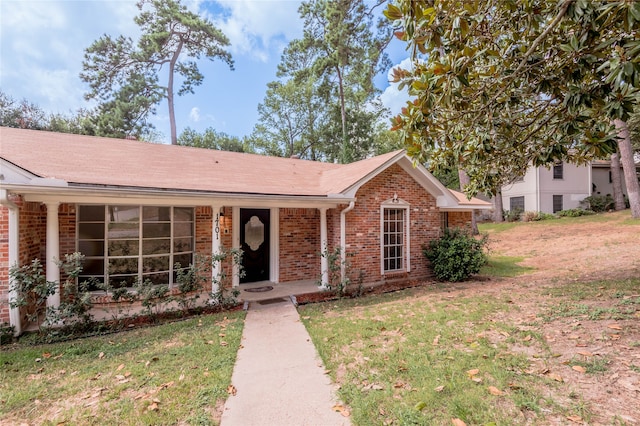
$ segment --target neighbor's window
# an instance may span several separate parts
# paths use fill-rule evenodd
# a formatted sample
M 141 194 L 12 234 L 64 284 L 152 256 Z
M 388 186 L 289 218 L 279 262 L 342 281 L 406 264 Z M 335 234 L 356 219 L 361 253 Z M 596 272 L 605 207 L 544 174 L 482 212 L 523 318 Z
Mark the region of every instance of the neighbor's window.
M 80 279 L 94 278 L 101 282 L 107 282 L 114 287 L 132 286 L 139 281 L 149 280 L 156 284 L 172 284 L 176 272 L 174 265 L 179 262 L 182 267 L 187 267 L 193 261 L 194 243 L 194 209 L 188 207 L 134 206 L 124 205 L 79 205 L 77 211 L 77 250 L 86 256 Z
M 563 195 L 553 195 L 553 213 L 556 213 L 563 210 Z
M 381 209 L 381 218 L 382 226 L 381 233 L 382 237 L 381 244 L 381 253 L 382 273 L 389 272 L 408 271 L 408 245 L 409 233 L 408 229 L 409 217 L 409 212 L 408 205 L 395 198 L 391 201 L 392 205 L 383 205 Z
M 510 197 L 510 211 L 521 210 L 519 211 L 524 211 L 525 209 L 525 203 L 524 196 L 520 196 L 518 197 Z
M 563 164 L 562 162 L 558 162 L 554 164 L 553 169 L 553 179 L 563 179 Z
M 448 212 L 441 212 L 440 215 L 440 219 L 441 231 L 443 234 L 445 230 L 449 228 L 449 217 Z

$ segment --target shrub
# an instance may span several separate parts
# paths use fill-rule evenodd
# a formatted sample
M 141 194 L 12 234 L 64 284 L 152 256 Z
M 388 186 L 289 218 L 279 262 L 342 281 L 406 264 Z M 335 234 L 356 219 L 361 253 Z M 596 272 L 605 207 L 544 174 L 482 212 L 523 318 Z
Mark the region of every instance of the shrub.
M 539 212 L 533 211 L 524 211 L 521 217 L 522 222 L 540 221 L 544 220 L 557 219 L 557 218 L 554 214 L 546 213 L 538 211 Z
M 445 229 L 443 236 L 440 239 L 431 241 L 427 247 L 423 248 L 423 253 L 431 263 L 434 273 L 439 280 L 456 282 L 466 279 L 470 276 L 479 272 L 482 266 L 486 264 L 488 259 L 484 251 L 484 248 L 487 242 L 487 236 L 485 235 L 479 239 L 460 229 Z
M 578 217 L 587 215 L 591 215 L 595 213 L 594 211 L 581 209 L 582 208 L 578 208 L 574 209 L 569 209 L 560 211 L 556 213 L 559 217 Z
M 614 209 L 615 205 L 614 198 L 608 194 L 604 196 L 602 195 L 594 195 L 587 197 L 580 202 L 581 205 L 590 210 L 594 212 L 604 212 L 609 210 Z
M 515 208 L 517 209 L 503 211 L 503 215 L 504 219 L 508 222 L 514 222 L 519 221 L 523 212 L 521 208 Z

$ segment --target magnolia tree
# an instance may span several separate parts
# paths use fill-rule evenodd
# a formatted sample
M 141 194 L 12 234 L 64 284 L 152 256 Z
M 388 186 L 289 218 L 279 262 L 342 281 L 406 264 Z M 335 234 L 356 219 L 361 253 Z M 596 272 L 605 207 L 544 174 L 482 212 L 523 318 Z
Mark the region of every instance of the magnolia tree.
M 522 175 L 528 165 L 545 166 L 561 161 L 583 164 L 595 158 L 602 158 L 619 151 L 634 217 L 640 217 L 640 197 L 626 121 L 638 105 L 638 88 L 640 84 L 640 2 L 614 1 L 566 0 L 555 2 L 544 0 L 513 1 L 495 0 L 397 0 L 386 7 L 385 15 L 397 28 L 395 35 L 406 43 L 412 59 L 411 69 L 396 68 L 393 73 L 394 80 L 414 98 L 393 121 L 393 128 L 401 133 L 408 152 L 416 161 L 428 163 L 435 171 L 456 165 L 470 176 L 464 191 L 470 196 L 480 191 L 495 195 L 501 186 Z

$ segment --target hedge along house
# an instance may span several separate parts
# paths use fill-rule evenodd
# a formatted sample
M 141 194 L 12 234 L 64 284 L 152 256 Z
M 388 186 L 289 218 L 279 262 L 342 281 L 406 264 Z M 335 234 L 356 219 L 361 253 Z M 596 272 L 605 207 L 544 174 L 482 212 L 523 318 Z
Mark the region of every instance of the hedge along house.
M 8 303 L 12 299 L 9 266 L 28 263 L 38 257 L 45 266 L 47 280 L 60 282 L 60 271 L 55 260 L 77 251 L 85 255 L 83 277 L 94 277 L 101 281 L 132 284 L 141 279 L 174 286 L 174 264 L 189 265 L 197 254 L 210 255 L 228 247 L 243 249 L 242 265 L 246 273 L 243 278 L 233 275 L 232 286 L 241 288 L 245 283 L 268 281 L 279 286 L 302 280 L 320 280 L 328 285 L 328 260 L 319 254 L 340 247 L 342 256 L 349 252 L 350 270 L 367 284 L 423 280 L 431 275 L 420 247 L 440 235 L 444 226 L 469 226 L 472 210 L 490 208 L 490 204 L 448 190 L 422 166 L 415 167 L 402 150 L 345 165 L 132 141 L 0 127 L 0 324 L 10 322 L 19 334 L 23 326 L 21 312 Z M 46 300 L 53 307 L 60 304 L 60 292 Z M 104 292 L 96 292 L 97 300 L 109 299 Z

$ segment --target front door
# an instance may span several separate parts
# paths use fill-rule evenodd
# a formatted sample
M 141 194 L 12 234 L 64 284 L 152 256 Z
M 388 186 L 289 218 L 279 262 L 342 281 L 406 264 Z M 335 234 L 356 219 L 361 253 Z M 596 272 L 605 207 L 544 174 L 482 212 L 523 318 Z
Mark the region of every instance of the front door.
M 270 211 L 267 209 L 240 209 L 240 234 L 241 248 L 243 252 L 242 261 L 243 270 L 245 274 L 240 280 L 241 283 L 247 283 L 259 281 L 264 281 L 269 279 L 269 267 L 270 261 L 269 257 L 270 235 L 269 229 L 270 219 Z

